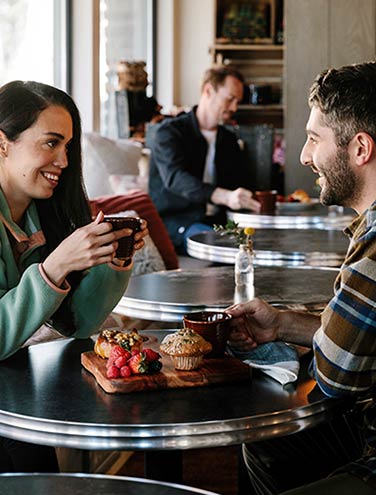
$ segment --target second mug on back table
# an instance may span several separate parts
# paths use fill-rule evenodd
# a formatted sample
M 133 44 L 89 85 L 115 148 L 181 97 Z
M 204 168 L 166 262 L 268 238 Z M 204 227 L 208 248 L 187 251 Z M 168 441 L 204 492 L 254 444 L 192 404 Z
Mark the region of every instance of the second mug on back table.
M 277 191 L 275 190 L 266 190 L 264 191 L 255 191 L 254 196 L 254 197 L 257 201 L 261 203 L 261 206 L 260 213 L 273 213 L 275 212 L 277 196 Z

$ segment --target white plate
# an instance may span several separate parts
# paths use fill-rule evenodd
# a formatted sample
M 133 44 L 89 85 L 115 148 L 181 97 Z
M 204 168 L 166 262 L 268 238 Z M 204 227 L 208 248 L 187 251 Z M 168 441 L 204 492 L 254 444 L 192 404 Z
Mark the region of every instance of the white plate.
M 302 212 L 311 210 L 315 208 L 319 203 L 319 199 L 315 198 L 311 198 L 311 200 L 309 203 L 297 202 L 276 202 L 277 210 L 282 213 L 285 212 Z

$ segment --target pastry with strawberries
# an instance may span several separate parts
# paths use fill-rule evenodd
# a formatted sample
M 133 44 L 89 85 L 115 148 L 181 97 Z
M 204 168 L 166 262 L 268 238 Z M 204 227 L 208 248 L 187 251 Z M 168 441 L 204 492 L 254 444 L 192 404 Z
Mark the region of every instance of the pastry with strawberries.
M 97 339 L 95 343 L 94 350 L 97 355 L 103 358 L 109 358 L 111 353 L 111 349 L 115 346 L 119 346 L 130 352 L 134 349 L 140 351 L 144 342 L 144 338 L 138 334 L 136 328 L 129 332 L 121 332 L 117 330 L 104 329 L 100 334 Z

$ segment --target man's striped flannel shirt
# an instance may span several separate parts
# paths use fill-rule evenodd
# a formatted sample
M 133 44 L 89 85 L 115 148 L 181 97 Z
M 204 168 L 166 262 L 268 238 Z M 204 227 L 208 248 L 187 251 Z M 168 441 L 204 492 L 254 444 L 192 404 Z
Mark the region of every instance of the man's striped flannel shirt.
M 350 238 L 350 245 L 344 262 L 335 283 L 335 293 L 321 317 L 321 326 L 316 333 L 313 340 L 314 356 L 313 366 L 315 378 L 322 391 L 328 396 L 337 396 L 358 394 L 369 390 L 376 381 L 376 200 L 371 207 L 355 219 L 345 232 Z
M 376 200 L 371 207 L 353 221 L 345 231 L 350 238 L 350 245 L 344 262 L 335 283 L 335 294 L 322 315 L 321 326 L 314 336 L 313 342 L 314 354 L 313 367 L 315 379 L 324 393 L 333 397 L 347 395 L 374 395 L 373 391 L 376 380 Z M 368 450 L 363 458 L 344 467 L 343 471 L 349 472 L 361 478 L 376 489 L 376 404 L 364 412 L 364 432 L 368 442 Z

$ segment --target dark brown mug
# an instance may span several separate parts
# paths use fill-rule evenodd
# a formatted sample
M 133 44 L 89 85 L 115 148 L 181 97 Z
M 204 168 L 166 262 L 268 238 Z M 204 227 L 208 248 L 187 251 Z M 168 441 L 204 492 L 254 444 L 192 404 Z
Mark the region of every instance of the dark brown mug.
M 254 196 L 254 197 L 261 205 L 260 213 L 275 213 L 276 204 L 277 196 L 277 191 L 275 190 L 266 190 L 264 191 L 255 191 Z
M 131 258 L 133 253 L 134 243 L 134 235 L 141 230 L 142 220 L 138 217 L 129 217 L 110 215 L 105 215 L 104 221 L 112 224 L 113 230 L 119 230 L 125 228 L 131 229 L 134 232 L 130 235 L 118 239 L 118 247 L 116 251 L 116 258 L 123 260 L 127 260 Z
M 212 351 L 204 357 L 212 358 L 223 357 L 225 352 L 226 345 L 230 334 L 230 321 L 232 316 L 224 312 L 206 311 L 187 313 L 183 318 L 184 327 L 189 328 L 193 330 L 207 341 L 211 343 L 212 347 Z

